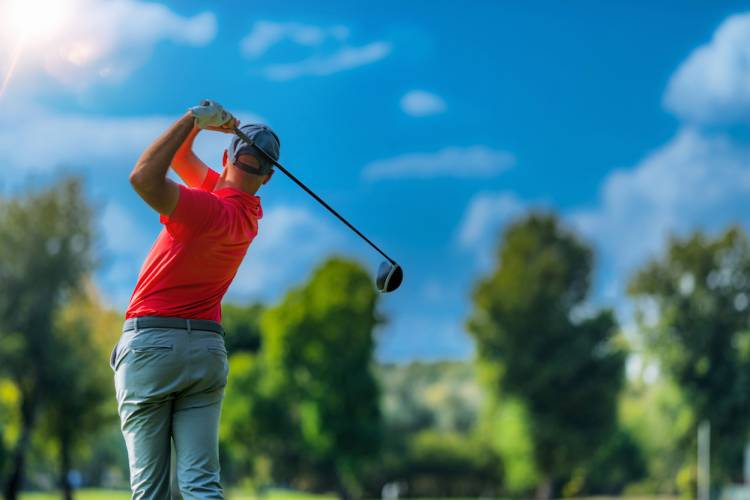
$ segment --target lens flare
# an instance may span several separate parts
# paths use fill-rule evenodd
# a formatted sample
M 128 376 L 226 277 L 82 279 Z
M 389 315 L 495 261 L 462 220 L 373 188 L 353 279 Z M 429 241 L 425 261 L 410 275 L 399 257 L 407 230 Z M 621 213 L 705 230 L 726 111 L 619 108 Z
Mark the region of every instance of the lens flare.
M 9 30 L 27 43 L 32 44 L 41 40 L 48 40 L 59 34 L 71 14 L 71 2 L 64 0 L 6 0 L 5 17 Z
M 71 18 L 75 0 L 0 0 L 0 33 L 2 37 L 1 41 L 13 47 L 0 87 L 0 99 L 4 95 L 17 68 L 21 55 L 24 51 L 33 50 L 35 45 L 40 45 L 39 50 L 45 49 L 42 44 L 54 41 L 57 36 L 61 34 Z
M 22 51 L 23 47 L 22 41 L 19 41 L 16 46 L 12 54 L 9 66 L 1 85 L 0 86 L 0 99 L 4 95 L 7 88 L 10 82 L 12 76 L 14 72 Z

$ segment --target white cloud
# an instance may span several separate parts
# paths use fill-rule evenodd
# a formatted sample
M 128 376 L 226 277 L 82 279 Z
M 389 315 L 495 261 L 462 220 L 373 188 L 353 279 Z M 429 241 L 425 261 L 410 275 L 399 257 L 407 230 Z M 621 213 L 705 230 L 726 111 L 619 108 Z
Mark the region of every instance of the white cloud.
M 275 45 L 287 39 L 304 46 L 319 46 L 327 39 L 331 38 L 340 41 L 345 40 L 349 35 L 349 29 L 345 26 L 322 27 L 292 22 L 279 23 L 268 21 L 258 21 L 254 25 L 250 33 L 241 40 L 240 44 L 243 54 L 250 58 L 259 58 Z
M 300 283 L 306 279 L 309 271 L 321 260 L 336 250 L 340 241 L 340 232 L 332 227 L 328 221 L 303 208 L 283 205 L 277 205 L 266 210 L 260 222 L 258 237 L 252 243 L 232 285 L 229 292 L 229 297 L 246 297 L 250 295 L 266 299 L 271 298 L 289 286 Z
M 664 105 L 685 121 L 681 130 L 667 143 L 647 155 L 633 168 L 612 172 L 604 182 L 598 206 L 569 214 L 572 222 L 595 243 L 600 253 L 604 279 L 600 291 L 605 298 L 619 302 L 618 309 L 628 309 L 621 301 L 629 277 L 635 269 L 664 250 L 669 234 L 683 235 L 693 230 L 716 231 L 734 223 L 750 225 L 750 148 L 719 133 L 710 134 L 695 127 L 702 125 L 730 124 L 750 117 L 750 12 L 728 17 L 717 29 L 710 42 L 695 49 L 671 77 L 664 98 Z
M 499 242 L 500 232 L 503 226 L 513 219 L 521 215 L 523 211 L 527 208 L 527 204 L 512 193 L 508 192 L 491 193 L 483 192 L 474 196 L 470 201 L 460 224 L 457 239 L 459 244 L 463 249 L 475 252 L 480 267 L 485 268 L 491 264 L 494 249 Z
M 423 178 L 443 176 L 452 177 L 492 177 L 512 167 L 516 161 L 512 154 L 504 151 L 492 149 L 486 146 L 478 145 L 469 147 L 447 147 L 433 153 L 411 153 L 373 162 L 365 166 L 363 170 L 363 175 L 366 179 L 373 180 L 391 178 Z
M 390 43 L 379 41 L 360 46 L 346 46 L 339 49 L 334 54 L 324 55 L 315 55 L 298 62 L 274 64 L 267 66 L 263 72 L 271 80 L 283 81 L 305 76 L 324 76 L 373 63 L 386 57 L 392 48 Z
M 694 50 L 671 77 L 664 99 L 665 106 L 685 120 L 702 123 L 724 123 L 750 119 L 750 12 L 731 16 L 724 21 L 715 32 L 711 42 Z
M 64 113 L 47 110 L 29 104 L 5 106 L 0 116 L 0 149 L 3 153 L 3 161 L 6 168 L 16 171 L 50 171 L 60 167 L 109 168 L 133 165 L 141 152 L 165 130 L 178 117 L 174 116 L 145 116 L 127 117 Z M 196 142 L 196 153 L 208 159 L 214 157 L 218 160 L 211 165 L 218 169 L 222 151 L 229 144 L 230 136 L 222 133 L 202 132 Z M 241 111 L 236 114 L 244 122 L 264 121 L 252 112 Z
M 418 117 L 441 113 L 446 110 L 446 105 L 443 99 L 437 95 L 426 91 L 418 90 L 412 90 L 404 95 L 400 100 L 400 104 L 403 111 L 409 115 Z
M 605 181 L 598 207 L 573 213 L 570 218 L 578 229 L 594 241 L 601 252 L 605 265 L 616 283 L 608 285 L 622 291 L 629 274 L 646 259 L 655 255 L 663 249 L 670 234 L 682 234 L 695 229 L 713 230 L 723 228 L 730 224 L 750 221 L 750 149 L 737 145 L 724 136 L 707 136 L 690 129 L 683 129 L 670 142 L 648 155 L 632 169 L 613 172 Z
M 383 41 L 377 41 L 358 46 L 347 44 L 350 34 L 349 27 L 338 25 L 326 27 L 290 22 L 257 21 L 254 25 L 250 33 L 241 40 L 240 49 L 248 59 L 258 59 L 279 43 L 288 40 L 313 50 L 309 56 L 301 60 L 290 62 L 280 62 L 266 65 L 260 72 L 269 80 L 284 81 L 306 76 L 324 76 L 373 63 L 386 57 L 392 50 L 391 44 Z
M 191 17 L 183 17 L 162 4 L 132 0 L 70 0 L 70 10 L 65 17 L 64 25 L 51 36 L 40 37 L 28 41 L 23 48 L 19 69 L 20 73 L 43 70 L 67 86 L 80 89 L 99 81 L 120 81 L 147 59 L 158 42 L 165 40 L 191 46 L 202 46 L 211 41 L 216 33 L 216 19 L 214 13 L 204 12 Z M 5 47 L 15 46 L 18 39 L 18 28 L 8 24 L 18 22 L 8 15 L 0 15 L 0 39 Z M 2 67 L 7 67 L 9 51 L 5 51 Z
M 465 248 L 471 248 L 477 246 L 489 233 L 495 233 L 502 224 L 519 215 L 525 209 L 525 204 L 515 194 L 507 192 L 499 193 L 480 193 L 474 196 L 470 201 L 459 230 L 459 243 Z
M 75 167 L 110 167 L 114 165 L 132 165 L 142 150 L 171 124 L 172 118 L 160 116 L 140 117 L 128 117 L 94 116 L 70 113 L 57 113 L 27 106 L 22 109 L 5 109 L 0 116 L 0 127 L 4 131 L 0 136 L 0 148 L 6 168 L 29 171 L 52 170 L 58 166 Z

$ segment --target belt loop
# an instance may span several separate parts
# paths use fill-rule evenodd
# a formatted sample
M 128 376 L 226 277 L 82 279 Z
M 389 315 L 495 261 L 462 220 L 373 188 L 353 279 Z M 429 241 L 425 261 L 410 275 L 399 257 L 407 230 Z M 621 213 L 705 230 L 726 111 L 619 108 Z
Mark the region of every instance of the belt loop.
M 191 320 L 189 319 L 186 320 L 187 324 L 187 331 L 189 335 L 191 332 Z
M 139 317 L 135 317 L 134 320 L 134 328 L 135 332 L 133 333 L 137 333 L 139 329 Z

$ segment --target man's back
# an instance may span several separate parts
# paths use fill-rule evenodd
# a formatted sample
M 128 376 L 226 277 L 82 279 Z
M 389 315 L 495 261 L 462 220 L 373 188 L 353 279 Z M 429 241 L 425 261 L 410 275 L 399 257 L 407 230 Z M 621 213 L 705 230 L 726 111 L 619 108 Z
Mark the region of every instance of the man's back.
M 260 198 L 232 188 L 226 188 L 216 191 L 193 189 L 181 187 L 179 201 L 171 217 L 161 216 L 164 227 L 143 265 L 126 314 L 127 318 L 143 316 L 162 316 L 221 321 L 221 301 L 237 271 L 248 248 L 258 231 L 258 221 L 262 216 Z

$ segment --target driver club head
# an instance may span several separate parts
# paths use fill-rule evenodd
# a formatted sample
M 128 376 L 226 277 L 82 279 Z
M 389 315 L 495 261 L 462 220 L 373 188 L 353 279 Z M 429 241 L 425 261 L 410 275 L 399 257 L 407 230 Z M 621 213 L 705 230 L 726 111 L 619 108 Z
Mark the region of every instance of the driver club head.
M 376 285 L 377 289 L 382 293 L 387 293 L 396 290 L 401 284 L 403 280 L 403 269 L 397 264 L 385 261 L 380 264 L 377 272 Z

